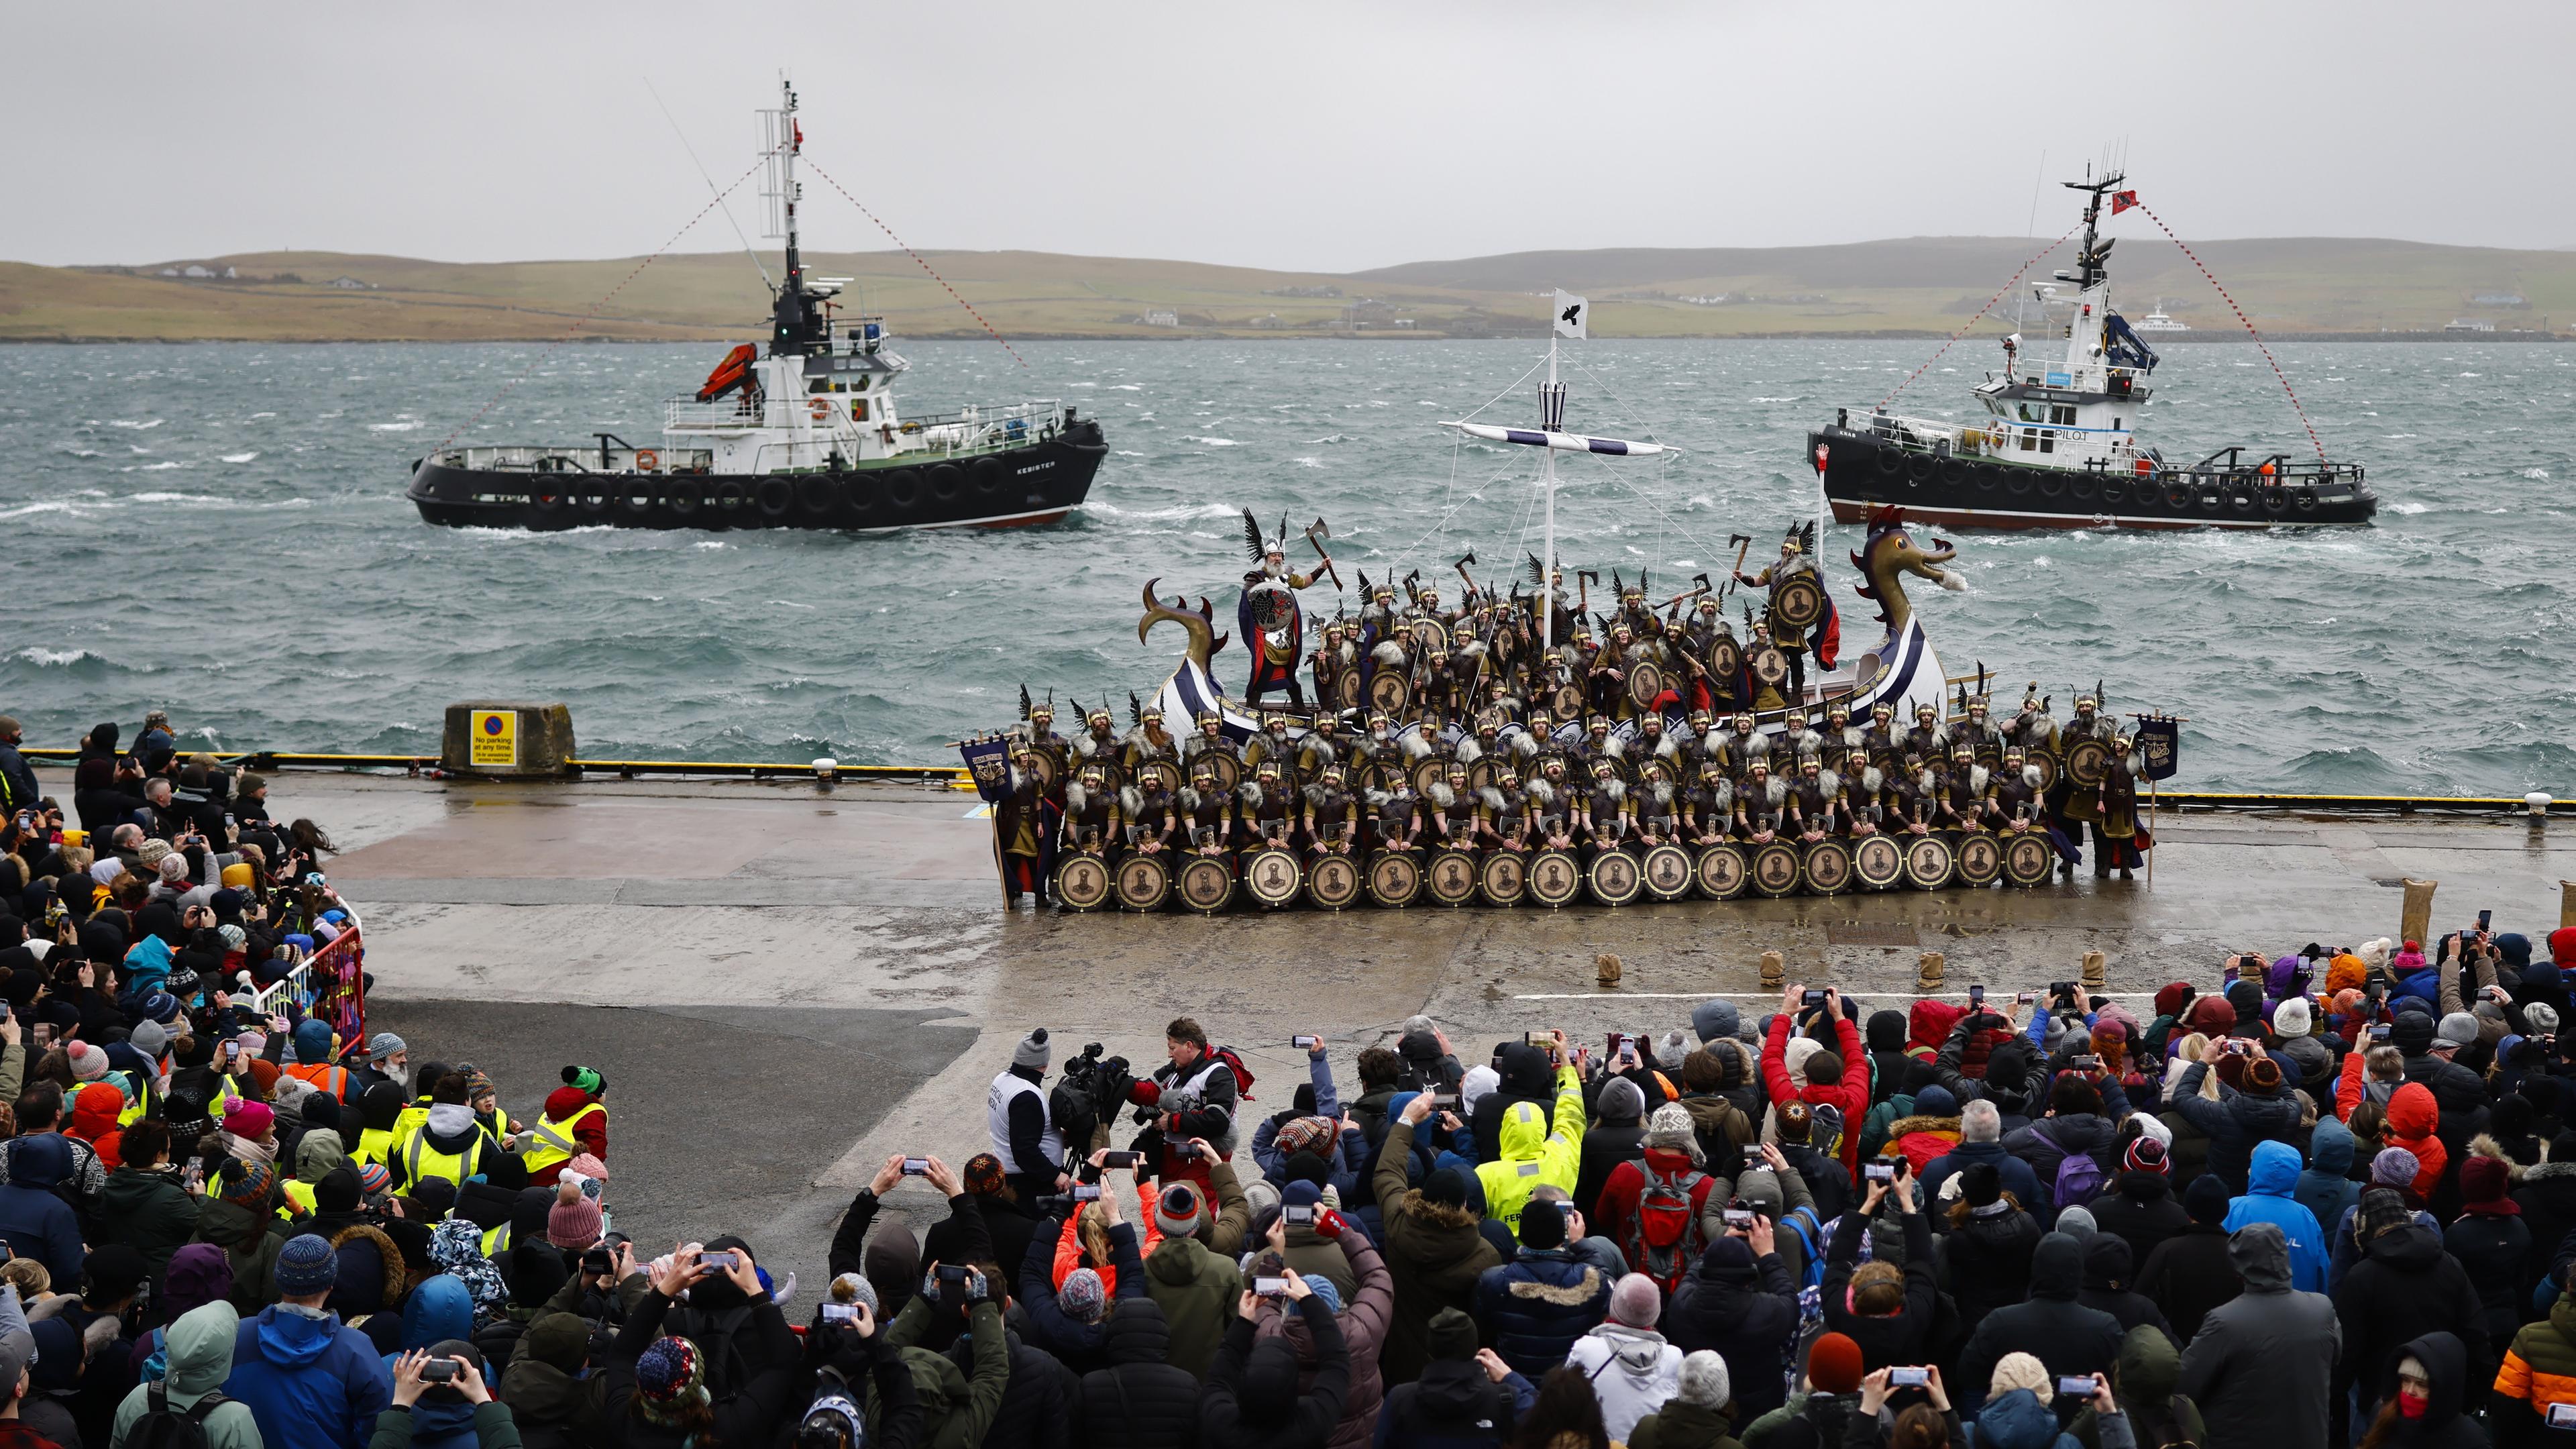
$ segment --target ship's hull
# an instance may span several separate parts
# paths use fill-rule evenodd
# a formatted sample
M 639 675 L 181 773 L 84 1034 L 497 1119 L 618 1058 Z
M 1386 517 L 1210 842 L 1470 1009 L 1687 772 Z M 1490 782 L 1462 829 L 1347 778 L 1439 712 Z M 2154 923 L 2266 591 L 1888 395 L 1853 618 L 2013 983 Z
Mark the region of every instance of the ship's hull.
M 2379 502 L 2364 484 L 2319 488 L 2299 477 L 2277 480 L 2246 472 L 2230 474 L 2162 471 L 2144 474 L 2046 468 L 1970 457 L 1941 457 L 1836 425 L 1809 433 L 1809 456 L 1826 452 L 1825 493 L 1837 522 L 1859 523 L 1877 506 L 1900 506 L 1908 519 L 1958 529 L 2249 529 L 2370 525 Z
M 670 530 L 789 529 L 875 532 L 944 527 L 1022 527 L 1058 522 L 1083 502 L 1107 450 L 1097 423 L 1085 419 L 1064 432 L 1020 447 L 968 457 L 844 470 L 761 475 L 553 472 L 471 469 L 424 457 L 417 465 L 406 492 L 427 522 L 444 525 L 555 530 L 601 525 Z

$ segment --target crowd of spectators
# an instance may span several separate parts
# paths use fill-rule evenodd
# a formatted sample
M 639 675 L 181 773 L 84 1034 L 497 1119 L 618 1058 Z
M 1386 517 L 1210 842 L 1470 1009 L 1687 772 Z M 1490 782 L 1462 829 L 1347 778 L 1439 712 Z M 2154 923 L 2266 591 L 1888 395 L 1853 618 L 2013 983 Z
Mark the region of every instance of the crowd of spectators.
M 327 883 L 323 830 L 270 819 L 258 777 L 176 749 L 157 722 L 126 751 L 109 725 L 85 742 L 71 817 L 37 791 L 0 718 L 0 1245 L 0 1449 L 852 1449 L 891 1446 L 1711 1446 L 1720 1449 L 2457 1449 L 2576 1436 L 2576 1065 L 2558 1042 L 2576 936 L 2489 933 L 2228 956 L 2213 979 L 2114 995 L 2075 984 L 1870 1010 L 1833 989 L 1796 986 L 1755 1014 L 1724 998 L 1598 1044 L 1530 1030 L 1463 1057 L 1436 1023 L 1416 1017 L 1337 1071 L 1324 1038 L 1294 1035 L 1307 1080 L 1265 1083 L 1188 1016 L 1172 1020 L 1152 1070 L 1030 1030 L 987 1092 L 983 1152 L 890 1156 L 842 1215 L 808 1300 L 742 1236 L 639 1248 L 612 1228 L 605 1077 L 568 1065 L 527 1120 L 473 1064 L 418 1061 L 391 1031 L 346 1037 L 298 1003 L 296 967 L 354 923 Z M 919 1233 L 881 1208 L 912 1177 L 946 1202 Z

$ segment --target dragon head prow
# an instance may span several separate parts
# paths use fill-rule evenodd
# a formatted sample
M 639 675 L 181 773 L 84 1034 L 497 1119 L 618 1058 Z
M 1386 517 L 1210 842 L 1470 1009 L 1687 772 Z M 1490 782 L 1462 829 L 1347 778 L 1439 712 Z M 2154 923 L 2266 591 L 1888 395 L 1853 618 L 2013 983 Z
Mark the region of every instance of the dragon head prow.
M 1186 656 L 1203 670 L 1209 667 L 1217 644 L 1210 616 L 1164 605 L 1156 598 L 1154 590 L 1159 581 L 1158 577 L 1146 581 L 1141 592 L 1145 611 L 1137 628 L 1140 644 L 1147 642 L 1150 631 L 1156 624 L 1168 621 L 1181 625 L 1188 637 Z

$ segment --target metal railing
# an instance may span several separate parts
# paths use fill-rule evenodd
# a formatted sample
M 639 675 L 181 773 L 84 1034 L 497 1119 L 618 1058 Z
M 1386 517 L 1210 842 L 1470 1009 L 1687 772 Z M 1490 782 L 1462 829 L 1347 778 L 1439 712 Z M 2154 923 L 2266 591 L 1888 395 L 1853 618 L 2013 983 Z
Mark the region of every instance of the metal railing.
M 714 454 L 710 449 L 677 448 L 610 448 L 604 451 L 597 446 L 495 446 L 454 447 L 436 456 L 441 465 L 472 471 L 513 472 L 565 475 L 569 477 L 611 475 L 637 471 L 639 454 L 652 453 L 656 465 L 652 471 L 662 473 L 679 472 L 712 467 Z
M 701 403 L 692 398 L 679 398 L 666 401 L 664 427 L 666 431 L 713 431 L 758 428 L 766 425 L 766 405 L 743 406 L 732 399 Z

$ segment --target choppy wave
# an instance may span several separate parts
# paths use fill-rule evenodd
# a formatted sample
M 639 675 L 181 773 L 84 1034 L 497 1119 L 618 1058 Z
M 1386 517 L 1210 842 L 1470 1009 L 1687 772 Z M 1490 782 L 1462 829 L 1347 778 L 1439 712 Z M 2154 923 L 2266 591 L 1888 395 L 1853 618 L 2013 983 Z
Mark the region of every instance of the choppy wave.
M 514 345 L 31 349 L 0 421 L 0 511 L 16 551 L 113 584 L 83 608 L 41 589 L 0 593 L 0 689 L 36 744 L 67 743 L 152 681 L 158 702 L 233 742 L 380 751 L 434 748 L 445 704 L 485 694 L 567 699 L 587 749 L 704 757 L 921 761 L 1008 715 L 1019 683 L 1083 700 L 1149 688 L 1169 666 L 1174 635 L 1135 641 L 1136 588 L 1148 577 L 1231 620 L 1246 506 L 1270 528 L 1327 519 L 1342 576 L 1439 575 L 1471 546 L 1497 576 L 1537 546 L 1533 459 L 1522 450 L 1462 448 L 1431 419 L 1529 420 L 1535 398 L 1506 392 L 1536 355 L 1517 341 L 1312 350 L 1147 343 L 1024 344 L 1025 374 L 986 344 L 914 343 L 902 401 L 915 414 L 1098 383 L 1112 452 L 1085 512 L 1044 531 L 847 537 L 764 531 L 710 537 L 592 527 L 557 533 L 429 528 L 401 497 L 419 432 L 462 424 L 530 354 Z M 2064 694 L 2102 677 L 2120 708 L 2156 705 L 2187 716 L 2183 786 L 2576 795 L 2576 759 L 2560 722 L 2576 714 L 2576 605 L 2560 556 L 2576 515 L 2550 488 L 2576 468 L 2576 402 L 2560 392 L 2520 401 L 2494 429 L 2455 427 L 2461 370 L 2501 378 L 2561 359 L 2501 345 L 2287 344 L 2277 350 L 2296 381 L 2348 378 L 2317 417 L 2330 449 L 2365 462 L 2387 502 L 2378 528 L 2350 533 L 1965 535 L 1956 540 L 1973 595 L 1919 591 L 1915 601 L 1947 661 Z M 1767 542 L 1813 507 L 1802 429 L 1903 380 L 1930 346 L 1876 342 L 1593 343 L 1568 414 L 1599 432 L 1660 438 L 1686 451 L 1661 461 L 1562 460 L 1560 552 L 1575 567 L 1646 562 L 1662 577 L 1731 565 L 1737 531 Z M 710 348 L 601 345 L 503 398 L 467 440 L 581 442 L 592 420 L 639 419 L 705 376 Z M 2303 440 L 2296 418 L 2250 346 L 2177 348 L 2164 360 L 2149 438 L 2171 454 Z M 1961 412 L 1987 342 L 1969 339 L 1906 392 L 1910 411 Z M 120 467 L 194 460 L 223 488 L 146 494 Z M 2501 703 L 2466 722 L 2440 681 L 2488 682 Z M 1834 526 L 1820 546 L 1838 580 L 1859 530 Z M 1846 641 L 1868 633 L 1868 606 L 1844 593 Z M 1229 646 L 1218 672 L 1239 683 L 1240 649 Z M 275 563 L 245 589 L 245 560 Z M 1305 597 L 1331 609 L 1329 579 Z

